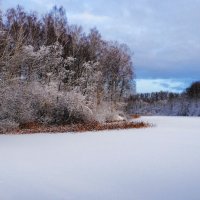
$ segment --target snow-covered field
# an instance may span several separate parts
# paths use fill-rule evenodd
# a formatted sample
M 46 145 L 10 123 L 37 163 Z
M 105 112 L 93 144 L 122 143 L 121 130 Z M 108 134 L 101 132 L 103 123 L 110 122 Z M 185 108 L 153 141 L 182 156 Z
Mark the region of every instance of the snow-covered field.
M 72 134 L 68 133 L 64 134 L 44 134 L 22 135 L 0 135 L 0 200 L 200 200 L 200 118 L 168 117 L 144 117 L 140 120 L 151 122 L 157 125 L 156 127 L 143 129 L 137 129 L 114 131 L 105 131 L 90 133 Z

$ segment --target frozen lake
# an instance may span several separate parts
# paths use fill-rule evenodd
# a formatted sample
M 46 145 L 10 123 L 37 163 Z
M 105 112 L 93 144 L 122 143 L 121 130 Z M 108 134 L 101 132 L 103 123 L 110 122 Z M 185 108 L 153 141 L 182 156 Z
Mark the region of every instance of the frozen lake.
M 142 117 L 141 120 L 156 124 L 157 127 L 141 129 L 120 130 L 75 134 L 68 133 L 64 134 L 42 134 L 20 135 L 0 135 L 0 200 L 200 200 L 200 118 L 190 117 Z

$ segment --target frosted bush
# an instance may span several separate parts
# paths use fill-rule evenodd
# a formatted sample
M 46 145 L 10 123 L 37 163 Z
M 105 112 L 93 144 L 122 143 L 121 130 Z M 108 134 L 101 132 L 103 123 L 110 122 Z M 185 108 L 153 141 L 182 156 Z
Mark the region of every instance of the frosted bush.
M 13 121 L 7 120 L 0 120 L 0 134 L 4 134 L 13 130 L 19 127 L 19 124 Z

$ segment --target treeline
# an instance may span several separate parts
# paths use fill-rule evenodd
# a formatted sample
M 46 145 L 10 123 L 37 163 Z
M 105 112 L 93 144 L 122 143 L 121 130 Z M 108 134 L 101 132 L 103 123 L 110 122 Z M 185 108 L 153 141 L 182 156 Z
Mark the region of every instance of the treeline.
M 157 115 L 178 116 L 200 116 L 200 81 L 198 81 L 193 83 L 181 93 L 162 92 L 145 93 L 137 94 L 130 96 L 128 105 L 127 109 L 128 109 L 130 113 L 132 113 L 144 115 Z
M 132 95 L 129 97 L 129 101 L 136 101 L 141 100 L 148 103 L 151 103 L 164 100 L 171 100 L 179 97 L 183 94 L 168 92 L 159 91 L 161 92 L 144 93 L 141 93 Z
M 41 18 L 34 12 L 26 12 L 22 7 L 18 7 L 9 9 L 4 13 L 0 12 L 0 124 L 1 127 L 17 126 L 24 123 L 35 122 L 51 124 L 76 123 L 84 122 L 93 120 L 104 121 L 108 115 L 124 109 L 125 105 L 125 100 L 130 94 L 134 85 L 134 78 L 133 67 L 130 49 L 124 44 L 119 44 L 118 42 L 106 41 L 102 39 L 101 35 L 96 28 L 90 30 L 88 34 L 83 31 L 82 27 L 75 25 L 70 25 L 67 20 L 66 13 L 63 7 L 55 7 Z

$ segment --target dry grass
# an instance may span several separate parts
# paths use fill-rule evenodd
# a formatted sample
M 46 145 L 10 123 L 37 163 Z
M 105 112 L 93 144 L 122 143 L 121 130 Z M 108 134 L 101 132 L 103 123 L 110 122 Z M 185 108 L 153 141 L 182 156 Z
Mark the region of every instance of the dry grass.
M 141 117 L 141 116 L 137 114 L 133 114 L 129 116 L 133 119 L 137 119 Z
M 21 124 L 18 129 L 12 131 L 9 133 L 16 134 L 21 134 L 40 133 L 54 133 L 73 132 L 77 132 L 96 131 L 106 130 L 121 129 L 141 128 L 144 128 L 151 127 L 151 125 L 147 123 L 141 122 L 128 122 L 122 121 L 124 122 L 117 122 L 107 123 L 101 124 L 97 122 L 95 122 L 84 124 L 80 124 L 60 125 L 59 126 L 53 125 L 45 125 L 37 123 L 33 123 Z

